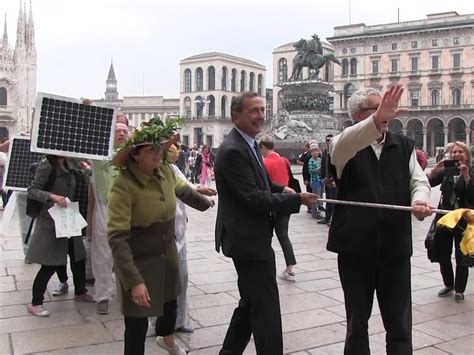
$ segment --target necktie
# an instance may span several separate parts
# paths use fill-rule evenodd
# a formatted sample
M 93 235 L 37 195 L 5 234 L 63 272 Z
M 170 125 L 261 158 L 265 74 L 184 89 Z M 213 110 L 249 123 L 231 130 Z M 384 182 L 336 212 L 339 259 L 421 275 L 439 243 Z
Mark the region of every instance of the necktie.
M 260 150 L 256 141 L 254 141 L 254 150 L 259 166 L 260 172 L 263 178 L 266 187 L 270 192 L 270 187 L 268 182 L 268 178 L 266 172 L 264 168 L 261 151 Z

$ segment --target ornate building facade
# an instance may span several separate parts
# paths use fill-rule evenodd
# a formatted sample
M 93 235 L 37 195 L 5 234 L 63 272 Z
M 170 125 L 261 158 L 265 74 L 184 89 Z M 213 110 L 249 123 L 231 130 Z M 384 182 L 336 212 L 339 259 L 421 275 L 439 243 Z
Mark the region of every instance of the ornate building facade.
M 93 103 L 105 105 L 116 108 L 121 112 L 127 116 L 132 127 L 138 127 L 142 122 L 147 121 L 154 117 L 164 118 L 169 116 L 172 117 L 179 115 L 179 98 L 165 98 L 162 96 L 124 96 L 121 100 L 119 97 L 117 81 L 113 64 L 111 63 L 106 81 L 106 88 L 103 99 L 99 99 L 93 100 Z
M 26 7 L 22 8 L 21 2 L 17 24 L 16 41 L 13 49 L 9 43 L 7 27 L 7 19 L 5 14 L 5 19 L 3 36 L 0 46 L 0 138 L 6 138 L 13 134 L 24 133 L 29 133 L 31 128 L 31 120 L 35 104 L 36 94 L 37 60 L 34 25 L 31 2 L 28 14 Z
M 244 91 L 257 91 L 265 102 L 266 95 L 265 84 L 265 76 L 266 70 L 263 65 L 247 59 L 217 52 L 194 55 L 182 60 L 180 64 L 180 114 L 188 119 L 186 126 L 182 132 L 182 138 L 185 144 L 192 146 L 199 146 L 207 144 L 214 148 L 220 145 L 232 127 L 230 109 L 231 101 L 233 97 Z
M 427 15 L 427 19 L 370 26 L 362 24 L 335 27 L 334 36 L 327 39 L 334 46 L 335 54 L 342 62 L 341 67 L 336 66 L 334 81 L 335 90 L 334 111 L 338 118 L 341 129 L 351 124 L 347 111 L 347 100 L 355 90 L 364 87 L 373 87 L 382 91 L 399 82 L 403 87 L 405 92 L 401 98 L 401 107 L 408 109 L 408 113 L 390 123 L 390 131 L 401 132 L 415 139 L 416 144 L 431 155 L 435 154 L 437 148 L 444 147 L 448 142 L 460 140 L 471 144 L 473 137 L 472 133 L 474 126 L 474 14 L 460 15 L 454 12 Z

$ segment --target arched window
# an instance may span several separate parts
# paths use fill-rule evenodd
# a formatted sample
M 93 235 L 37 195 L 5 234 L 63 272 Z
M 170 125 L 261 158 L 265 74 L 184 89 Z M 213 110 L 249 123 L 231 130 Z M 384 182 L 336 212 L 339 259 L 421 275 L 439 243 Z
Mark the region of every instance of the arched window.
M 184 92 L 190 92 L 192 91 L 191 87 L 192 83 L 192 74 L 190 69 L 186 69 L 184 73 Z
M 264 75 L 260 74 L 258 76 L 258 93 L 262 96 L 264 96 L 264 89 L 263 76 Z
M 352 95 L 354 91 L 354 85 L 350 83 L 346 85 L 344 89 L 344 109 L 347 109 L 347 102 L 348 100 Z
M 246 90 L 247 82 L 246 72 L 243 69 L 241 72 L 240 88 L 240 92 L 244 92 Z
M 354 58 L 353 57 L 350 61 L 350 75 L 356 75 L 357 73 L 357 60 Z
M 6 88 L 2 87 L 0 87 L 0 106 L 7 106 L 8 101 L 7 98 L 7 92 Z
M 222 96 L 221 101 L 221 117 L 224 118 L 226 117 L 226 110 L 227 98 L 224 94 L 224 96 Z
M 255 82 L 254 84 L 255 78 L 255 74 L 252 72 L 251 71 L 249 78 L 249 91 L 254 91 L 255 89 Z
M 185 116 L 189 118 L 191 117 L 191 108 L 192 102 L 191 104 L 191 99 L 190 97 L 186 97 L 184 100 L 184 106 Z
M 215 99 L 213 95 L 209 95 L 207 99 L 209 107 L 208 113 L 208 117 L 214 117 L 215 115 Z
M 196 111 L 196 117 L 198 118 L 202 118 L 203 116 L 204 103 L 202 98 L 201 96 L 197 96 L 195 99 Z
M 232 69 L 231 78 L 231 90 L 232 92 L 236 92 L 237 91 L 236 87 L 237 83 L 237 71 L 234 67 L 234 69 Z
M 343 59 L 342 62 L 342 76 L 346 76 L 348 75 L 349 63 L 347 59 Z
M 279 75 L 278 77 L 279 82 L 284 82 L 288 81 L 288 70 L 287 59 L 285 58 L 281 58 L 278 63 L 278 70 Z
M 203 71 L 200 67 L 196 69 L 196 91 L 203 91 Z
M 431 91 L 431 106 L 435 107 L 439 106 L 439 99 L 440 101 L 439 91 L 436 89 L 435 89 Z
M 454 88 L 452 92 L 452 102 L 453 106 L 460 106 L 461 104 L 461 89 L 457 88 Z
M 227 89 L 227 73 L 228 71 L 226 66 L 222 67 L 221 80 L 221 89 L 224 91 L 228 90 Z
M 210 66 L 207 70 L 208 80 L 208 85 L 207 90 L 211 91 L 214 90 L 215 90 L 215 70 L 214 66 Z

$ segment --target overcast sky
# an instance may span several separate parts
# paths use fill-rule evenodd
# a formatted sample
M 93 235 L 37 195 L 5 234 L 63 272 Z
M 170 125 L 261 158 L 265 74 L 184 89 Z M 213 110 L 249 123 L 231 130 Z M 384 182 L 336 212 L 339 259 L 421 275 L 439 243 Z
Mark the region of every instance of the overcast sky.
M 349 24 L 349 0 L 239 0 L 187 0 L 32 0 L 38 58 L 38 77 L 37 90 L 66 96 L 102 98 L 111 59 L 113 60 L 120 96 L 141 95 L 162 95 L 166 97 L 179 97 L 179 61 L 197 53 L 218 51 L 247 58 L 267 66 L 267 88 L 272 86 L 272 52 L 277 46 L 304 38 L 309 38 L 313 32 L 324 38 L 333 36 L 333 27 Z M 461 14 L 474 13 L 474 0 L 437 0 L 425 1 L 403 0 L 395 1 L 351 0 L 351 22 L 371 25 L 397 21 L 397 8 L 400 8 L 400 21 L 406 21 L 426 18 L 426 14 L 453 10 Z M 10 45 L 14 46 L 20 0 L 0 0 L 0 12 L 6 12 Z M 3 21 L 0 21 L 0 33 L 3 33 Z

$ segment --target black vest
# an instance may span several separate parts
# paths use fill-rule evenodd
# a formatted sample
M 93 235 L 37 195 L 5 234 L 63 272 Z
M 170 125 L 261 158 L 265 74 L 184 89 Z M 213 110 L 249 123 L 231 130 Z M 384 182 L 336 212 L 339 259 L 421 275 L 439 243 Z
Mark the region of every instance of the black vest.
M 379 161 L 370 145 L 358 152 L 345 166 L 337 185 L 338 189 L 337 198 L 341 200 L 369 202 L 411 206 L 411 199 L 409 162 L 414 146 L 414 142 L 405 136 L 387 133 L 384 146 Z M 340 205 L 335 205 L 329 235 L 327 249 L 337 253 L 365 257 L 401 258 L 410 257 L 412 253 L 411 213 L 407 211 L 402 211 L 364 207 Z

